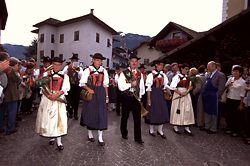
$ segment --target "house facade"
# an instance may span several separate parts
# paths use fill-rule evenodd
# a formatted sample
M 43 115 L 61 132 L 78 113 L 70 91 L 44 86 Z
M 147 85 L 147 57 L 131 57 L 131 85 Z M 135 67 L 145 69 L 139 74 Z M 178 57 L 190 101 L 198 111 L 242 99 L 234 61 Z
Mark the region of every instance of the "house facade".
M 0 45 L 1 43 L 1 30 L 4 30 L 6 25 L 8 14 L 7 8 L 6 5 L 5 0 L 0 0 Z
M 61 57 L 67 61 L 68 61 L 72 54 L 77 54 L 83 66 L 91 65 L 91 59 L 90 55 L 98 52 L 102 54 L 107 59 L 102 63 L 106 67 L 112 67 L 112 45 L 113 35 L 117 34 L 117 32 L 95 16 L 94 17 L 93 10 L 91 10 L 91 13 L 83 16 L 64 21 L 61 21 L 51 18 L 41 22 L 34 25 L 37 29 L 32 32 L 38 33 L 38 39 L 37 58 L 38 64 L 44 56 L 48 56 L 52 58 L 55 56 Z

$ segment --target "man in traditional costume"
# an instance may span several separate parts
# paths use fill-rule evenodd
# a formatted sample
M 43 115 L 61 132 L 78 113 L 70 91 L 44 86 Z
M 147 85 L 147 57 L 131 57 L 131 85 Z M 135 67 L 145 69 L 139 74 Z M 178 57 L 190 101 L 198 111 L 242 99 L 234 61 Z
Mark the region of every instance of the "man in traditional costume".
M 155 68 L 147 77 L 146 81 L 147 101 L 149 114 L 146 118 L 146 123 L 148 123 L 150 128 L 149 130 L 149 134 L 154 137 L 156 136 L 154 130 L 154 125 L 158 126 L 157 134 L 161 136 L 161 138 L 166 139 L 166 137 L 163 132 L 163 124 L 167 123 L 169 120 L 169 115 L 168 111 L 167 102 L 164 97 L 164 90 L 167 89 L 168 85 L 168 79 L 166 75 L 165 75 L 163 71 L 164 64 L 161 60 L 158 60 L 154 61 Z
M 69 118 L 72 118 L 74 115 L 74 119 L 77 120 L 78 120 L 78 109 L 80 97 L 80 93 L 81 89 L 79 85 L 79 82 L 83 72 L 83 70 L 79 65 L 78 61 L 79 59 L 77 54 L 73 54 L 71 58 L 69 58 L 71 61 L 71 63 L 64 67 L 63 72 L 69 76 L 70 82 L 70 91 L 69 91 L 67 96 L 66 96 L 68 103 L 67 108 L 69 116 Z
M 69 77 L 61 71 L 63 60 L 58 57 L 54 57 L 52 60 L 53 69 L 44 73 L 43 78 L 39 81 L 42 81 L 43 86 L 42 91 L 43 95 L 42 96 L 37 115 L 36 124 L 36 132 L 40 135 L 46 137 L 51 137 L 50 145 L 53 145 L 56 141 L 58 149 L 60 151 L 64 149 L 63 145 L 61 141 L 61 137 L 67 134 L 67 123 L 66 102 L 65 97 L 70 89 Z
M 89 93 L 93 95 L 92 99 L 89 101 L 83 101 L 83 108 L 81 118 L 81 125 L 83 126 L 87 126 L 88 132 L 88 139 L 91 143 L 95 141 L 92 131 L 94 130 L 98 130 L 98 142 L 100 146 L 104 146 L 105 144 L 104 140 L 103 139 L 103 130 L 107 130 L 107 105 L 109 97 L 108 94 L 109 78 L 107 70 L 102 66 L 102 61 L 106 59 L 103 55 L 99 53 L 95 53 L 92 57 L 92 54 L 91 56 L 93 59 L 93 64 L 86 68 L 83 72 L 80 82 L 79 86 L 86 90 Z
M 132 111 L 134 123 L 134 139 L 136 143 L 142 144 L 144 143 L 141 136 L 141 109 L 140 100 L 143 94 L 145 94 L 145 89 L 143 75 L 140 71 L 136 69 L 138 62 L 139 58 L 134 54 L 130 54 L 132 55 L 129 58 L 129 67 L 122 72 L 119 77 L 118 82 L 118 87 L 122 92 L 122 108 L 121 123 L 120 128 L 123 140 L 124 139 L 128 139 L 128 134 L 127 123 L 130 111 Z

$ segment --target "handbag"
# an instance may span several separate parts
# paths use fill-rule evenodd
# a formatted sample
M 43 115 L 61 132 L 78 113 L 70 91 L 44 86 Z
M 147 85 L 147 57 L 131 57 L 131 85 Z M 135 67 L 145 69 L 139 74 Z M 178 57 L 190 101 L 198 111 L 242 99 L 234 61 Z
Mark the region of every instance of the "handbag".
M 169 89 L 165 89 L 164 92 L 164 96 L 165 100 L 171 100 L 172 98 L 172 94 L 170 90 Z
M 93 94 L 89 93 L 87 90 L 83 89 L 82 90 L 80 93 L 80 98 L 83 100 L 87 101 L 91 101 L 93 97 Z

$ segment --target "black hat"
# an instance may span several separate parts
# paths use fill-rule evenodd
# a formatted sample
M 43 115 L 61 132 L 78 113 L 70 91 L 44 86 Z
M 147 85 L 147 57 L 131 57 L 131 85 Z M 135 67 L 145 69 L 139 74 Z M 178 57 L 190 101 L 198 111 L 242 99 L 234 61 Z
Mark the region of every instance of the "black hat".
M 72 57 L 68 59 L 70 59 L 73 60 L 71 59 L 79 60 L 78 55 L 78 54 L 73 53 Z
M 100 53 L 96 53 L 93 55 L 89 55 L 94 59 L 98 59 L 105 60 L 107 58 L 103 57 L 104 56 Z
M 50 61 L 55 62 L 63 63 L 65 60 L 64 60 L 59 57 L 55 57 Z
M 130 59 L 134 59 L 132 58 L 139 60 L 142 58 L 138 57 L 137 58 L 137 53 L 135 52 L 131 52 L 129 58 Z
M 139 69 L 144 68 L 142 69 L 146 69 L 144 65 L 145 64 L 139 64 L 141 65 L 137 68 Z
M 51 62 L 51 60 L 48 56 L 44 56 L 42 61 L 43 63 L 46 62 Z

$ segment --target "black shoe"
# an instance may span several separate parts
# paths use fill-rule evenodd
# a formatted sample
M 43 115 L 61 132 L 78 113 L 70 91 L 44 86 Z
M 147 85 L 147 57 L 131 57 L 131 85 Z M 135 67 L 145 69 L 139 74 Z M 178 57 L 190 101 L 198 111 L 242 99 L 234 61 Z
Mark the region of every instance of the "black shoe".
M 157 135 L 155 133 L 151 133 L 149 129 L 149 134 L 154 137 Z
M 50 140 L 49 143 L 49 145 L 54 145 L 55 144 L 55 140 Z
M 105 144 L 105 142 L 100 142 L 98 139 L 98 142 L 100 146 L 104 146 Z
M 63 145 L 58 145 L 60 146 L 57 145 L 58 150 L 61 151 L 64 149 Z
M 78 116 L 74 116 L 74 119 L 77 120 L 80 118 Z
M 160 135 L 162 137 L 160 138 L 166 139 L 166 137 L 163 133 L 162 136 L 157 130 L 157 135 Z
M 210 134 L 215 134 L 216 132 L 215 131 L 207 130 L 207 133 Z
M 128 138 L 128 136 L 122 136 L 122 138 L 127 140 Z
M 95 139 L 93 138 L 89 138 L 88 136 L 88 140 L 91 142 L 95 142 Z
M 4 133 L 6 131 L 4 129 L 0 129 L 0 133 Z
M 177 134 L 181 134 L 179 130 L 175 130 L 173 127 L 173 131 Z
M 200 127 L 199 129 L 202 131 L 206 131 L 208 130 L 204 128 L 206 127 Z
M 6 135 L 10 135 L 17 132 L 17 129 L 15 129 L 11 131 L 6 133 Z
M 16 117 L 16 121 L 22 121 L 22 118 L 18 116 Z
M 238 134 L 236 133 L 234 133 L 230 136 L 234 137 L 238 137 Z
M 135 140 L 135 142 L 141 145 L 143 145 L 144 141 L 140 140 Z
M 68 118 L 71 118 L 69 119 L 73 118 L 73 115 L 69 115 Z
M 225 134 L 231 134 L 233 132 L 229 130 L 227 130 L 226 129 Z
M 188 136 L 193 136 L 192 132 L 190 130 L 190 132 L 184 129 L 184 133 L 190 135 Z

